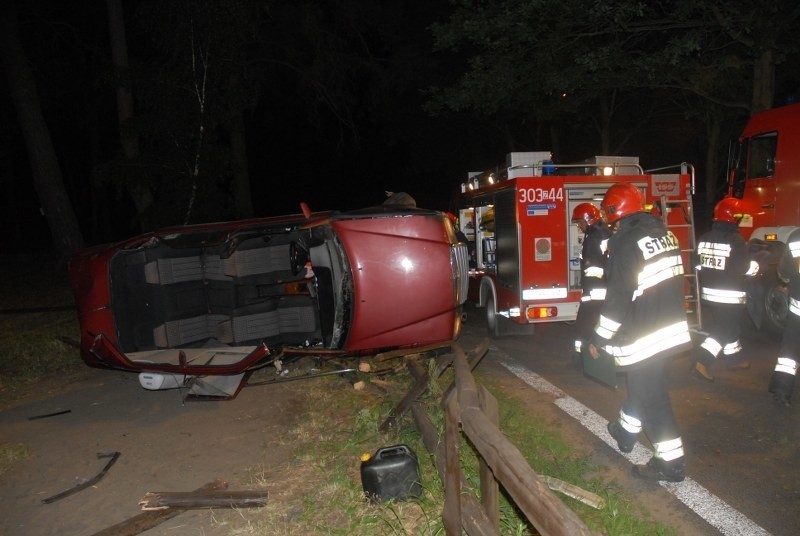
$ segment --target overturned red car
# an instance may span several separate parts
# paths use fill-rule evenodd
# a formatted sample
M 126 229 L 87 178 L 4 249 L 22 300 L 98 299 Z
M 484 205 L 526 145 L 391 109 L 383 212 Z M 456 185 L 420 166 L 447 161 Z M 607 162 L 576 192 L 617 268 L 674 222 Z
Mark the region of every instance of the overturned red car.
M 88 366 L 140 372 L 140 384 L 149 389 L 193 386 L 195 394 L 229 396 L 236 393 L 249 373 L 283 355 L 317 354 L 325 357 L 368 354 L 389 349 L 430 345 L 455 339 L 460 331 L 461 307 L 466 298 L 468 273 L 466 245 L 458 243 L 451 221 L 440 211 L 383 205 L 350 212 L 305 213 L 287 216 L 169 228 L 117 243 L 85 249 L 71 260 L 69 270 L 79 314 L 81 356 Z

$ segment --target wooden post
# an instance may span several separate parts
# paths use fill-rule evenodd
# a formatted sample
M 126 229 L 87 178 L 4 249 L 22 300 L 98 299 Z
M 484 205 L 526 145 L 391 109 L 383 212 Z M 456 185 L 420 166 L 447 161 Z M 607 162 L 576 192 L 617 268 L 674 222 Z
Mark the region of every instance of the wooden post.
M 486 463 L 482 456 L 480 458 L 480 485 L 481 501 L 483 508 L 491 523 L 493 528 L 499 532 L 500 514 L 499 506 L 500 502 L 499 485 L 491 469 Z M 479 385 L 479 396 L 481 407 L 489 421 L 499 429 L 499 407 L 496 399 L 484 386 Z
M 460 439 L 458 413 L 458 403 L 456 397 L 452 397 L 445 402 L 445 474 L 444 478 L 445 492 L 445 498 L 443 518 L 446 534 L 450 536 L 460 536 L 462 532 L 460 501 L 460 476 L 459 445 Z

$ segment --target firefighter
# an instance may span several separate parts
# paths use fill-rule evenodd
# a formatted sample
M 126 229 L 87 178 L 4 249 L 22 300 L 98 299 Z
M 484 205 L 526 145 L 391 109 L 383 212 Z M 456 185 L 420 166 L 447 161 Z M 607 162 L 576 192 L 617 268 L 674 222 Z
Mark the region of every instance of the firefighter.
M 706 326 L 707 334 L 702 343 L 693 349 L 691 374 L 710 383 L 715 380 L 708 369 L 722 353 L 728 369 L 733 370 L 749 368 L 749 362 L 741 358 L 740 325 L 747 301 L 746 278 L 758 273 L 759 263 L 751 259 L 746 242 L 739 232 L 739 223 L 744 216 L 743 201 L 734 197 L 726 197 L 715 205 L 711 230 L 699 237 L 696 255 L 696 264 L 700 280 L 700 296 L 704 306 L 710 310 L 710 319 Z
M 574 348 L 575 352 L 573 362 L 576 366 L 580 366 L 584 342 L 588 340 L 598 319 L 606 291 L 605 286 L 604 270 L 606 262 L 606 248 L 611 232 L 601 217 L 599 209 L 589 202 L 579 204 L 573 209 L 572 222 L 576 224 L 584 235 L 580 257 L 582 295 L 575 326 L 576 336 L 574 342 Z
M 786 246 L 778 263 L 777 272 L 779 278 L 789 285 L 789 312 L 783 334 L 782 342 L 776 364 L 769 383 L 769 392 L 773 393 L 774 400 L 782 405 L 789 406 L 800 359 L 800 229 L 794 231 L 789 235 Z
M 604 219 L 611 225 L 613 234 L 608 243 L 608 257 L 605 271 L 607 292 L 597 325 L 589 343 L 589 353 L 598 360 L 601 351 L 611 355 L 619 371 L 626 373 L 627 395 L 620 409 L 618 419 L 609 423 L 607 429 L 622 453 L 632 452 L 640 432 L 644 432 L 654 447 L 654 454 L 647 464 L 633 466 L 633 473 L 642 478 L 661 481 L 681 482 L 684 478 L 684 451 L 679 428 L 674 415 L 667 387 L 666 368 L 669 358 L 691 348 L 691 339 L 684 306 L 683 267 L 679 242 L 659 218 L 645 211 L 644 196 L 638 188 L 626 183 L 616 183 L 608 189 L 601 204 Z

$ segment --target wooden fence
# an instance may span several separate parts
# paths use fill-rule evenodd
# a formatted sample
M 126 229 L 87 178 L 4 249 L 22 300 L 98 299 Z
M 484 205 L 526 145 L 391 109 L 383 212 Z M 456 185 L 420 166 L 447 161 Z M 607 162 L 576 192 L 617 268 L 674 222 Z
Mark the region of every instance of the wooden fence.
M 398 418 L 410 409 L 426 448 L 432 455 L 445 488 L 445 503 L 442 517 L 447 535 L 461 535 L 463 530 L 471 536 L 499 534 L 500 512 L 499 507 L 501 484 L 520 511 L 541 535 L 569 536 L 594 534 L 551 490 L 541 477 L 537 475 L 518 450 L 499 430 L 499 414 L 497 401 L 484 387 L 475 381 L 472 371 L 488 351 L 489 341 L 485 340 L 467 354 L 457 341 L 450 346 L 452 352 L 439 361 L 437 375 L 450 365 L 454 366 L 455 382 L 444 392 L 441 402 L 445 412 L 446 420 L 443 440 L 424 407 L 416 401 L 427 388 L 429 381 L 427 369 L 414 359 L 408 360 L 408 368 L 415 380 L 415 385 L 382 424 L 381 429 L 385 431 L 393 426 Z M 459 459 L 460 433 L 465 434 L 478 453 L 480 468 L 480 498 L 470 492 Z

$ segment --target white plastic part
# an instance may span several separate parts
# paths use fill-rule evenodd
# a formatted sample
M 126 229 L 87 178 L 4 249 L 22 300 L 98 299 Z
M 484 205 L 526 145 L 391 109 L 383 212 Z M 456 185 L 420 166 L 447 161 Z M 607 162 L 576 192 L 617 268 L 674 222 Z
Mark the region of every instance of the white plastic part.
M 141 386 L 148 390 L 158 390 L 175 389 L 184 386 L 187 378 L 186 375 L 180 374 L 168 374 L 156 372 L 141 372 L 138 377 Z

